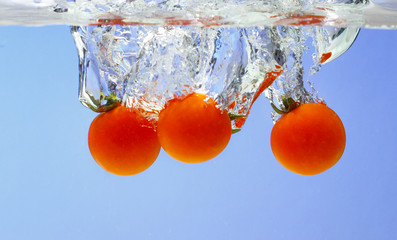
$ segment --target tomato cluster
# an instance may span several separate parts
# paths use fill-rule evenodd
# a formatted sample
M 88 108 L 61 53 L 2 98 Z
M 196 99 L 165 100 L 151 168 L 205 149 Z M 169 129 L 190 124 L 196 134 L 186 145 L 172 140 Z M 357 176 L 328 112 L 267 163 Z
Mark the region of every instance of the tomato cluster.
M 123 176 L 133 175 L 142 172 L 151 166 L 157 158 L 161 147 L 174 159 L 187 163 L 199 163 L 210 160 L 220 154 L 226 147 L 231 137 L 231 122 L 227 110 L 221 110 L 217 105 L 216 101 L 204 94 L 192 93 L 188 95 L 173 99 L 167 103 L 159 114 L 157 123 L 150 122 L 139 112 L 133 109 L 121 106 L 97 116 L 91 124 L 88 136 L 88 145 L 94 159 L 102 168 L 111 173 Z M 284 103 L 288 108 L 281 112 L 282 116 L 275 124 L 271 133 L 271 148 L 276 159 L 287 169 L 295 173 L 306 175 L 318 174 L 332 167 L 341 157 L 344 151 L 346 140 L 344 126 L 337 114 L 323 103 L 314 103 L 298 104 L 290 98 Z
M 102 113 L 95 118 L 90 127 L 88 138 L 89 148 L 94 159 L 102 168 L 111 173 L 124 176 L 137 174 L 149 168 L 157 158 L 161 146 L 173 158 L 186 163 L 199 163 L 212 159 L 223 151 L 229 142 L 231 135 L 231 122 L 227 111 L 222 111 L 214 100 L 203 94 L 193 93 L 186 96 L 170 100 L 161 112 L 156 126 L 149 122 L 137 111 L 121 106 L 107 112 Z

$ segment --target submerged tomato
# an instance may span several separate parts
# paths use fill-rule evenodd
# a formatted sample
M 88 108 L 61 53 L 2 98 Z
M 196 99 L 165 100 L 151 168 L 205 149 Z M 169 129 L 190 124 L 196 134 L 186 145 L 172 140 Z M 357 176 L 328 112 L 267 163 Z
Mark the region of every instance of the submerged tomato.
M 161 112 L 159 116 L 157 131 L 159 140 L 164 150 L 172 157 L 180 161 L 188 163 L 198 163 L 210 160 L 222 152 L 229 142 L 231 135 L 231 123 L 227 112 L 219 109 L 215 101 L 202 94 L 194 93 L 182 98 L 177 98 L 170 101 Z
M 299 106 L 290 112 L 281 116 L 274 126 L 271 133 L 271 147 L 275 157 L 284 167 L 293 172 L 304 175 L 315 175 L 327 170 L 336 164 L 343 154 L 345 148 L 346 140 L 345 130 L 342 122 L 336 113 L 331 109 L 322 103 L 308 103 Z
M 90 127 L 88 137 L 88 143 L 90 151 L 94 159 L 102 168 L 111 173 L 124 176 L 133 175 L 142 172 L 152 165 L 158 155 L 161 148 L 157 138 L 157 134 L 144 117 L 134 111 L 123 106 L 119 106 L 114 109 L 99 115 L 94 119 Z

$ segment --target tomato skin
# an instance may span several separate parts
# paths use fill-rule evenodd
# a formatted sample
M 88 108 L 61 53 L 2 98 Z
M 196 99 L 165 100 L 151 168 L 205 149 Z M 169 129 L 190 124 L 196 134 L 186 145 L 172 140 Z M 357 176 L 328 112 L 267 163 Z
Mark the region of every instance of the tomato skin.
M 343 124 L 337 114 L 323 103 L 308 103 L 300 106 L 288 113 L 283 115 L 275 124 L 271 133 L 271 148 L 276 159 L 287 169 L 298 174 L 307 175 L 314 175 L 326 171 L 337 163 L 343 154 L 346 143 L 346 136 Z
M 164 109 L 160 112 L 157 129 L 159 141 L 164 150 L 172 157 L 177 160 L 187 163 L 200 163 L 212 159 L 223 151 L 229 142 L 231 135 L 231 121 L 226 111 L 222 111 L 216 107 L 216 103 L 213 99 L 209 99 L 205 94 L 194 93 L 185 97 L 174 99 L 167 103 Z
M 107 112 L 99 114 L 92 122 L 89 130 L 88 139 L 88 143 L 90 151 L 94 159 L 102 168 L 111 173 L 122 176 L 134 175 L 144 171 L 151 166 L 156 159 L 160 151 L 160 145 L 158 141 L 156 132 L 142 116 L 130 109 L 120 106 Z

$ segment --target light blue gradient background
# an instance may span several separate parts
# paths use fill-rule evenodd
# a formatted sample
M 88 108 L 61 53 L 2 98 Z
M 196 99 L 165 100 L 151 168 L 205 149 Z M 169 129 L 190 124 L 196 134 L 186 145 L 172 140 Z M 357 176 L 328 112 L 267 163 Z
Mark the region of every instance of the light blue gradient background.
M 0 28 L 1 111 L 0 124 L 0 239 L 140 239 L 200 240 L 279 239 L 295 240 L 344 239 L 397 239 L 397 110 L 396 106 L 397 76 L 397 31 L 385 30 L 362 30 L 355 43 L 348 52 L 325 66 L 312 79 L 322 98 L 337 112 L 344 123 L 347 134 L 347 144 L 344 156 L 337 165 L 325 173 L 315 176 L 300 176 L 285 170 L 273 157 L 269 142 L 272 125 L 268 100 L 262 97 L 256 102 L 243 130 L 233 136 L 227 149 L 216 159 L 199 165 L 188 165 L 175 161 L 162 152 L 153 166 L 139 176 L 119 177 L 106 173 L 91 158 L 87 144 L 87 134 L 90 123 L 96 114 L 85 108 L 78 102 L 78 63 L 77 52 L 67 26 L 34 27 L 4 27 Z

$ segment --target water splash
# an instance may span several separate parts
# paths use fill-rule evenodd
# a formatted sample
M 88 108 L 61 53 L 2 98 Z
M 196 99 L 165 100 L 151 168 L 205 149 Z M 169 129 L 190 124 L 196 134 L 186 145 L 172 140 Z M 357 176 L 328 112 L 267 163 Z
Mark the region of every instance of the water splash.
M 291 97 L 300 102 L 318 101 L 318 97 L 313 95 L 313 90 L 307 92 L 304 80 L 302 60 L 305 53 L 310 47 L 308 43 L 313 42 L 317 53 L 323 56 L 325 51 L 335 57 L 345 51 L 355 41 L 350 29 L 338 29 L 337 34 L 333 31 L 316 27 L 285 26 L 271 27 L 218 27 L 206 28 L 191 26 L 152 26 L 102 25 L 100 26 L 72 27 L 72 31 L 78 50 L 80 62 L 80 83 L 79 98 L 84 105 L 95 111 L 106 111 L 118 102 L 143 110 L 149 119 L 156 120 L 159 112 L 168 100 L 194 91 L 205 93 L 216 100 L 220 107 L 227 110 L 233 120 L 233 127 L 236 131 L 241 128 L 252 105 L 261 93 L 265 90 L 265 96 L 282 108 L 281 103 L 283 97 Z M 315 60 L 314 65 L 318 66 L 328 61 L 320 57 Z M 334 44 L 341 41 L 346 44 Z M 315 41 L 308 41 L 312 37 Z

